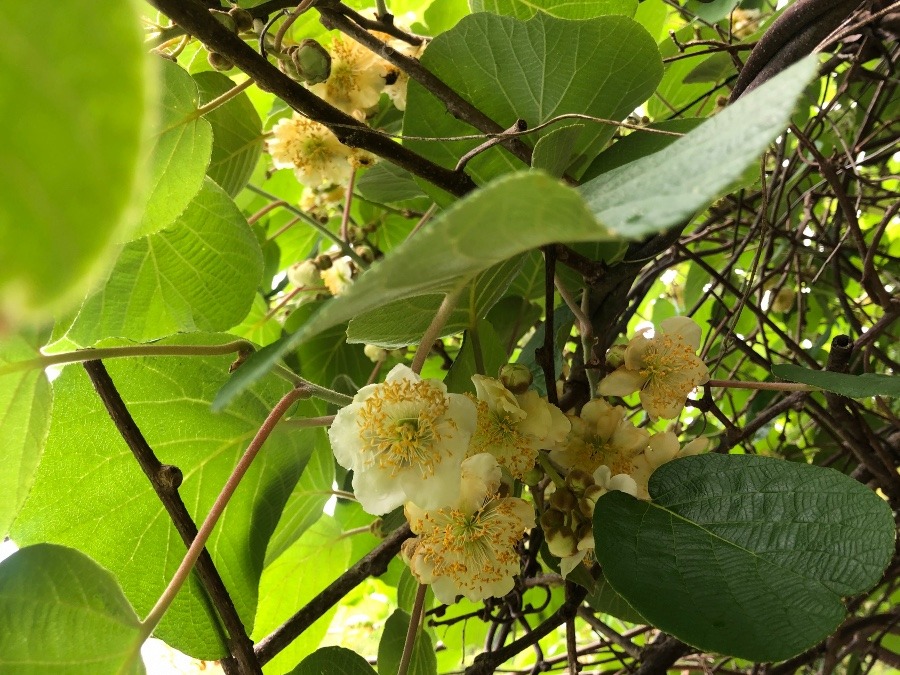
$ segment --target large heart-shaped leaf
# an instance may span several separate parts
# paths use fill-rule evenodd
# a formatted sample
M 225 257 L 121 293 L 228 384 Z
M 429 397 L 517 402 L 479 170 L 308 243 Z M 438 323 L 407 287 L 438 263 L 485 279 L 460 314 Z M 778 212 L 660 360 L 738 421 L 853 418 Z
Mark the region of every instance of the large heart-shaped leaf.
M 541 13 L 525 23 L 517 18 L 484 13 L 464 17 L 453 29 L 436 37 L 422 57 L 422 63 L 450 87 L 506 129 L 521 118 L 533 127 L 563 113 L 580 113 L 613 120 L 621 120 L 651 95 L 662 76 L 662 64 L 656 44 L 644 28 L 626 16 L 608 16 L 582 21 L 563 20 Z M 445 106 L 427 90 L 412 80 L 409 85 L 403 134 L 438 138 L 478 133 L 446 112 Z M 577 177 L 615 132 L 616 126 L 586 122 L 576 145 L 582 154 L 569 167 L 570 176 Z M 467 165 L 467 172 L 481 184 L 500 174 L 523 168 L 521 162 L 498 148 L 481 153 Z M 405 142 L 410 148 L 452 169 L 462 155 L 480 143 L 476 140 L 438 143 L 411 139 Z M 550 129 L 523 137 L 531 146 Z
M 139 159 L 147 132 L 152 88 L 151 65 L 143 47 L 137 2 L 64 4 L 49 10 L 39 2 L 8 3 L 3 6 L 4 37 L 0 47 L 0 172 L 0 315 L 9 313 L 14 321 L 22 308 L 35 310 L 84 290 L 84 280 L 98 265 L 113 242 L 127 235 L 136 223 L 125 215 L 137 196 Z M 90 26 L 89 38 L 83 31 Z
M 21 549 L 0 564 L 0 671 L 7 674 L 50 675 L 94 675 L 101 673 L 141 674 L 145 672 L 138 652 L 141 642 L 140 621 L 113 576 L 84 554 L 61 546 L 40 544 Z
M 225 330 L 241 322 L 247 314 L 255 297 L 263 266 L 259 245 L 244 217 L 227 194 L 210 179 L 206 179 L 203 188 L 171 226 L 157 233 L 132 241 L 123 249 L 105 285 L 86 299 L 64 337 L 80 345 L 91 345 L 104 338 L 117 337 L 146 341 L 179 332 Z
M 17 512 L 24 502 L 31 487 L 48 431 L 52 405 L 52 392 L 50 382 L 40 368 L 0 376 L 0 444 L 3 459 L 0 463 L 0 485 L 4 486 L 0 492 L 0 538 L 6 534 Z M 13 336 L 0 343 L 0 365 L 39 357 L 40 340 L 23 336 Z
M 637 0 L 477 0 L 471 0 L 471 5 L 473 12 L 492 12 L 496 14 L 510 15 L 520 19 L 529 19 L 539 12 L 563 19 L 587 19 L 614 14 L 633 16 L 637 8 Z
M 56 405 L 45 450 L 32 491 L 13 527 L 13 539 L 20 544 L 51 542 L 70 546 L 88 554 L 114 574 L 137 611 L 144 614 L 153 606 L 187 550 L 147 479 L 123 441 L 81 367 L 69 365 L 54 383 Z M 226 377 L 233 356 L 215 357 L 111 359 L 106 365 L 136 423 L 162 462 L 178 466 L 185 476 L 179 492 L 195 522 L 204 519 L 243 451 L 270 410 L 288 386 L 279 380 L 262 382 L 222 414 L 214 415 L 208 410 L 212 396 Z M 276 428 L 233 496 L 207 546 L 246 626 L 252 624 L 266 544 L 312 447 L 309 437 Z M 227 654 L 218 625 L 200 585 L 193 578 L 178 596 L 157 630 L 157 636 L 196 658 L 215 659 Z M 228 340 L 227 336 L 193 335 L 179 337 L 179 343 L 212 344 Z
M 650 479 L 651 502 L 641 501 L 621 492 L 610 492 L 597 501 L 594 522 L 597 557 L 610 584 L 650 623 L 705 651 L 714 651 L 756 661 L 779 661 L 802 651 L 828 636 L 846 616 L 841 598 L 868 590 L 878 581 L 893 553 L 895 532 L 891 509 L 875 493 L 847 476 L 831 469 L 763 457 L 708 454 L 680 459 L 660 467 Z
M 859 375 L 854 375 L 824 371 L 813 370 L 790 364 L 774 365 L 772 371 L 776 376 L 792 381 L 807 384 L 853 398 L 865 398 L 875 396 L 883 396 L 900 397 L 900 376 L 874 373 L 867 373 Z

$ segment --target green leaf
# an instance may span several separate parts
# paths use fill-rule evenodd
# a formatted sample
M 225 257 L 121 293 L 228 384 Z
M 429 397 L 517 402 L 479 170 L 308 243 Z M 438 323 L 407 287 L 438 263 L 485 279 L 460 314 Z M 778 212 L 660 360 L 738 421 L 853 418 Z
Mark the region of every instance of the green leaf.
M 133 237 L 142 237 L 168 227 L 187 207 L 201 189 L 210 159 L 213 140 L 212 128 L 209 122 L 196 114 L 199 103 L 198 85 L 189 73 L 172 61 L 160 59 L 163 90 L 162 113 L 158 122 L 151 162 L 149 182 L 150 188 L 141 223 Z
M 539 12 L 556 18 L 581 20 L 610 15 L 618 15 L 633 16 L 638 6 L 638 0 L 475 0 L 471 0 L 472 12 L 492 12 L 496 14 L 508 15 L 525 20 L 529 19 Z
M 790 364 L 772 366 L 772 373 L 777 377 L 794 382 L 803 383 L 852 398 L 865 398 L 875 396 L 881 396 L 900 397 L 900 376 L 871 373 L 854 375 L 809 369 Z
M 179 332 L 225 330 L 241 322 L 246 316 L 254 299 L 262 270 L 262 258 L 258 244 L 245 219 L 229 197 L 211 179 L 207 179 L 202 190 L 172 226 L 158 233 L 130 242 L 123 250 L 105 286 L 86 299 L 65 336 L 80 345 L 89 345 L 109 336 L 144 341 Z
M 456 393 L 470 393 L 475 394 L 475 387 L 471 379 L 472 375 L 478 373 L 477 363 L 475 358 L 473 333 L 470 329 L 466 334 L 462 347 L 444 381 L 449 391 Z M 485 375 L 496 378 L 500 368 L 508 362 L 506 352 L 492 326 L 486 321 L 479 321 L 477 338 L 479 345 Z
M 393 250 L 385 259 L 367 271 L 342 295 L 327 302 L 293 334 L 251 356 L 236 372 L 217 398 L 216 405 L 224 405 L 238 392 L 266 373 L 276 361 L 302 342 L 367 311 L 397 300 L 463 287 L 472 277 L 495 264 L 531 249 L 563 238 L 567 241 L 588 241 L 608 239 L 608 235 L 591 216 L 576 191 L 539 172 L 524 172 L 501 178 L 464 198 L 442 213 L 425 229 Z M 565 232 L 547 227 L 547 223 L 565 223 Z M 533 196 L 540 194 L 542 199 L 535 201 Z
M 279 339 L 282 331 L 280 323 L 274 316 L 268 317 L 269 305 L 261 295 L 257 294 L 254 299 L 249 312 L 242 322 L 238 325 L 229 329 L 229 333 L 249 340 L 259 345 L 267 345 Z
M 597 557 L 610 584 L 650 623 L 698 648 L 757 661 L 780 661 L 800 652 L 828 636 L 846 617 L 842 597 L 863 592 L 877 583 L 894 550 L 895 527 L 889 506 L 865 486 L 834 470 L 764 457 L 709 454 L 672 461 L 654 472 L 650 482 L 651 503 L 640 501 L 620 492 L 611 492 L 598 499 L 594 519 Z
M 385 675 L 399 672 L 399 665 L 403 651 L 410 620 L 410 614 L 400 609 L 396 609 L 385 623 L 378 649 L 378 656 L 377 661 L 380 673 Z M 437 675 L 437 661 L 430 635 L 425 631 L 420 629 L 417 633 L 414 647 L 408 670 L 409 675 Z
M 270 633 L 310 601 L 347 568 L 351 558 L 351 540 L 342 536 L 341 529 L 331 517 L 319 520 L 305 534 L 264 570 L 260 583 L 260 597 L 252 637 L 257 642 Z M 336 604 L 266 665 L 266 673 L 284 673 L 304 656 L 317 648 L 324 637 L 337 609 Z M 327 668 L 317 673 L 336 672 Z
M 306 657 L 294 670 L 290 671 L 289 675 L 321 675 L 325 673 L 332 675 L 376 675 L 376 671 L 367 663 L 365 659 L 355 652 L 347 648 L 333 646 L 320 649 Z
M 263 145 L 262 121 L 246 93 L 242 93 L 206 114 L 203 118 L 211 125 L 213 136 L 211 155 L 207 174 L 232 197 L 236 196 L 246 185 L 262 153 Z M 217 72 L 203 72 L 193 76 L 199 88 L 200 103 L 205 104 L 233 88 L 235 84 L 229 77 Z
M 655 43 L 641 26 L 625 16 L 609 16 L 574 22 L 539 13 L 527 23 L 512 17 L 483 13 L 464 17 L 453 29 L 435 38 L 421 58 L 422 64 L 505 129 L 522 118 L 531 128 L 563 113 L 580 113 L 613 120 L 623 119 L 651 95 L 662 76 L 662 63 Z M 417 83 L 410 81 L 403 133 L 412 136 L 443 137 L 479 133 L 447 113 L 445 105 Z M 482 184 L 501 174 L 523 168 L 520 162 L 498 146 L 480 154 L 467 164 L 467 173 Z M 616 126 L 586 122 L 576 144 L 582 154 L 568 171 L 576 179 L 612 136 Z M 480 140 L 441 142 L 407 140 L 405 145 L 434 161 L 452 169 L 462 155 L 479 144 Z M 529 145 L 551 132 L 553 127 L 521 137 Z
M 373 167 L 365 171 L 356 183 L 356 188 L 365 199 L 380 204 L 386 204 L 399 203 L 415 199 L 427 197 L 408 171 L 388 162 L 380 162 Z
M 562 177 L 568 168 L 576 157 L 575 153 L 579 150 L 578 139 L 584 127 L 584 124 L 573 124 L 555 129 L 539 139 L 535 146 L 532 158 L 532 168 L 540 169 L 555 177 Z
M 660 151 L 606 173 L 584 184 L 580 190 L 599 221 L 622 236 L 638 237 L 670 227 L 689 217 L 725 192 L 758 158 L 772 140 L 787 126 L 791 112 L 807 84 L 816 73 L 817 57 L 811 56 L 796 64 L 726 109 L 696 129 Z
M 592 608 L 599 612 L 613 616 L 621 620 L 639 624 L 646 623 L 645 619 L 618 594 L 601 572 L 599 579 L 595 581 L 593 586 L 585 600 Z
M 19 544 L 50 542 L 71 546 L 91 556 L 115 575 L 135 609 L 143 615 L 152 607 L 179 565 L 186 549 L 159 500 L 101 404 L 82 367 L 68 366 L 54 383 L 55 407 L 45 451 L 30 496 L 13 526 L 12 537 Z M 213 415 L 208 408 L 212 397 L 225 378 L 234 356 L 114 359 L 106 363 L 111 376 L 146 440 L 162 462 L 178 466 L 185 476 L 179 492 L 195 522 L 205 517 L 237 461 L 273 406 L 288 387 L 275 377 L 250 390 L 223 414 Z M 296 433 L 278 427 L 270 437 L 233 496 L 207 546 L 244 623 L 251 626 L 266 544 L 311 448 Z M 172 646 L 197 658 L 214 659 L 227 654 L 217 621 L 198 582 L 192 576 L 155 633 Z M 178 338 L 179 344 L 218 344 L 231 336 L 192 335 Z
M 137 2 L 97 3 L 61 6 L 48 13 L 40 3 L 15 3 L 3 8 L 4 39 L 0 45 L 0 126 L 3 130 L 0 164 L 0 307 L 14 320 L 21 310 L 36 311 L 82 294 L 92 272 L 99 272 L 112 243 L 125 237 L 136 224 L 130 214 L 139 197 L 139 158 L 149 131 L 152 82 L 150 60 L 142 43 Z M 90 26 L 91 36 L 88 40 L 78 26 Z
M 42 369 L 34 369 L 0 376 L 0 444 L 3 459 L 0 463 L 0 528 L 0 538 L 6 535 L 12 522 L 25 500 L 31 487 L 48 432 L 52 407 L 52 388 Z M 21 336 L 12 336 L 0 343 L 0 365 L 39 357 L 39 341 Z
M 430 294 L 397 301 L 356 317 L 350 321 L 347 332 L 347 342 L 352 343 L 368 343 L 392 349 L 418 343 L 434 318 L 444 296 L 439 294 Z M 517 257 L 504 261 L 477 275 L 462 292 L 456 307 L 438 337 L 456 334 L 475 326 L 506 291 L 511 281 L 521 269 L 522 257 Z
M 84 554 L 65 547 L 43 544 L 21 549 L 0 564 L 0 671 L 6 674 L 93 675 L 100 673 L 141 674 L 145 672 L 139 653 L 141 640 L 140 621 L 112 575 Z
M 306 437 L 314 435 L 312 454 L 301 475 L 284 508 L 280 519 L 267 547 L 265 564 L 269 565 L 283 553 L 322 517 L 325 505 L 331 497 L 335 475 L 333 454 L 324 428 L 300 431 Z

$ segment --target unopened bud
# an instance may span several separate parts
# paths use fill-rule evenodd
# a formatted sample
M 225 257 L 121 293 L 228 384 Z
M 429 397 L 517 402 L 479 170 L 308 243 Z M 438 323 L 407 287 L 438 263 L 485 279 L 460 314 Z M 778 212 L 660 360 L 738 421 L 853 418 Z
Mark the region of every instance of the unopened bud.
M 771 306 L 772 310 L 778 312 L 787 312 L 793 308 L 796 297 L 796 292 L 790 288 L 784 287 L 779 289 L 772 301 Z
M 553 509 L 549 509 L 543 513 L 540 519 L 541 526 L 545 530 L 545 534 L 549 530 L 558 530 L 566 525 L 566 516 L 561 512 Z
M 220 10 L 212 10 L 211 13 L 225 28 L 232 32 L 237 32 L 237 24 L 235 18 L 228 13 Z
M 363 260 L 370 263 L 374 262 L 375 256 L 374 252 L 371 247 L 363 245 L 354 247 L 355 253 Z
M 235 6 L 230 9 L 228 13 L 234 20 L 238 32 L 243 32 L 251 30 L 253 27 L 253 16 L 245 9 Z
M 587 487 L 595 484 L 592 476 L 586 472 L 578 469 L 572 469 L 566 477 L 566 484 L 571 490 L 577 494 L 583 494 Z
M 315 40 L 307 38 L 290 51 L 291 60 L 301 79 L 310 84 L 318 84 L 326 81 L 331 74 L 331 55 Z
M 582 515 L 587 518 L 591 518 L 593 514 L 595 505 L 594 502 L 586 498 L 580 498 L 577 504 L 578 512 Z
M 606 357 L 606 363 L 609 368 L 614 370 L 625 364 L 625 353 L 628 345 L 613 345 L 608 351 Z
M 527 471 L 521 481 L 526 485 L 535 486 L 541 481 L 544 476 L 544 472 L 538 467 L 532 467 L 528 472 Z
M 376 346 L 377 345 L 366 344 L 364 348 L 364 353 L 369 359 L 375 363 L 378 363 L 386 360 L 388 356 L 388 351 L 383 348 Z
M 296 287 L 307 287 L 320 286 L 319 270 L 314 261 L 310 260 L 304 260 L 294 264 L 287 269 L 287 277 L 289 282 Z
M 323 254 L 316 257 L 314 261 L 317 268 L 322 271 L 329 269 L 333 264 L 332 258 L 328 255 Z
M 549 532 L 545 532 L 548 547 L 551 553 L 556 556 L 562 558 L 574 555 L 578 552 L 577 544 L 578 542 L 572 530 L 567 527 L 564 527 L 557 530 Z
M 508 390 L 514 394 L 520 395 L 525 393 L 531 385 L 533 381 L 533 375 L 531 371 L 526 365 L 513 363 L 502 366 L 499 373 L 499 379 Z
M 565 488 L 558 488 L 550 497 L 550 503 L 552 507 L 565 513 L 570 512 L 576 505 L 576 498 L 571 491 Z
M 217 71 L 227 71 L 233 68 L 234 66 L 233 62 L 228 57 L 216 52 L 209 52 L 207 59 L 210 66 Z

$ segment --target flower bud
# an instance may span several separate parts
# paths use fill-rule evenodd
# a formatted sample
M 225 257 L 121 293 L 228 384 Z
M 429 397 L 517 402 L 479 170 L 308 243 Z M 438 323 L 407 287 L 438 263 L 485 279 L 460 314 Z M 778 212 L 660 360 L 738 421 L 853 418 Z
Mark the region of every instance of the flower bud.
M 524 394 L 531 385 L 533 381 L 533 374 L 527 366 L 520 364 L 511 363 L 501 367 L 499 374 L 499 379 L 508 390 L 515 394 Z
M 586 472 L 578 469 L 572 469 L 566 477 L 566 484 L 575 494 L 583 494 L 588 487 L 594 484 L 594 481 L 592 476 Z
M 369 359 L 375 363 L 378 363 L 386 360 L 388 356 L 388 351 L 375 345 L 366 344 L 364 348 L 364 353 Z
M 570 512 L 576 505 L 576 498 L 571 491 L 565 488 L 558 488 L 550 497 L 550 505 L 554 508 L 565 513 Z
M 575 555 L 578 550 L 577 545 L 578 541 L 570 528 L 564 527 L 558 530 L 549 532 L 545 532 L 548 547 L 551 553 L 556 556 L 562 558 Z
M 317 268 L 321 271 L 326 270 L 333 266 L 333 261 L 331 257 L 327 254 L 323 254 L 316 257 L 314 261 Z
M 365 245 L 362 245 L 354 247 L 354 252 L 364 261 L 369 263 L 374 262 L 375 258 L 375 254 L 371 247 Z
M 542 527 L 545 531 L 545 533 L 549 530 L 558 530 L 566 525 L 566 518 L 564 514 L 556 510 L 551 509 L 544 512 L 541 517 L 540 522 Z
M 778 312 L 785 312 L 789 311 L 793 308 L 796 297 L 796 292 L 790 288 L 784 287 L 779 289 L 775 296 L 772 300 L 771 305 L 772 310 Z
M 585 490 L 583 494 L 583 498 L 589 501 L 593 504 L 596 504 L 597 499 L 604 494 L 606 490 L 602 487 L 594 484 L 590 486 Z
M 593 514 L 595 505 L 594 502 L 586 498 L 583 497 L 578 500 L 577 504 L 578 512 L 586 518 L 591 518 Z
M 232 32 L 237 32 L 237 24 L 235 18 L 227 12 L 216 10 L 212 10 L 211 13 L 225 28 Z
M 234 66 L 233 62 L 227 57 L 219 53 L 210 51 L 208 55 L 207 59 L 210 66 L 217 71 L 227 71 L 233 68 Z
M 230 9 L 228 13 L 235 21 L 237 32 L 243 32 L 251 30 L 253 26 L 253 16 L 245 9 L 235 6 Z
M 310 84 L 318 84 L 326 81 L 331 74 L 331 55 L 317 41 L 307 38 L 290 51 L 291 60 L 301 79 Z
M 294 264 L 287 270 L 287 277 L 289 282 L 296 287 L 310 287 L 321 286 L 318 268 L 313 260 L 304 260 Z
M 544 472 L 538 467 L 534 467 L 523 475 L 522 481 L 525 485 L 536 486 L 544 476 Z
M 608 351 L 606 357 L 606 364 L 612 371 L 624 365 L 627 345 L 623 345 L 613 345 Z

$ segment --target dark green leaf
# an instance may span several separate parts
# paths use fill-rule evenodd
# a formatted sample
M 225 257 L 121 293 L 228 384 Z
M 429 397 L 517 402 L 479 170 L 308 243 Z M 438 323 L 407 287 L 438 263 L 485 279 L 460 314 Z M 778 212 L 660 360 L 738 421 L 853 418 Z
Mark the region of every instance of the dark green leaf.
M 650 483 L 651 502 L 640 501 L 618 491 L 605 494 L 597 503 L 594 520 L 597 557 L 610 584 L 651 624 L 705 651 L 714 651 L 756 661 L 783 660 L 823 640 L 846 617 L 842 597 L 866 591 L 877 583 L 894 550 L 894 522 L 889 506 L 865 486 L 834 470 L 764 457 L 708 454 L 676 460 L 664 465 L 653 474 Z
M 555 177 L 562 177 L 568 168 L 576 158 L 576 152 L 580 150 L 577 142 L 585 124 L 570 124 L 553 130 L 538 140 L 535 146 L 532 158 L 532 166 L 545 172 Z
M 397 673 L 410 621 L 410 615 L 399 608 L 390 616 L 385 624 L 378 650 L 378 664 L 380 673 Z M 427 632 L 420 629 L 417 633 L 408 671 L 409 675 L 437 675 L 437 661 L 431 639 Z
M 236 196 L 246 185 L 262 152 L 263 145 L 262 122 L 246 93 L 242 93 L 208 113 L 203 118 L 212 126 L 213 142 L 209 166 L 206 173 L 232 197 Z M 200 103 L 205 104 L 233 88 L 236 84 L 223 74 L 215 72 L 205 72 L 194 75 L 194 79 L 199 87 Z
M 456 393 L 475 393 L 475 387 L 470 377 L 479 372 L 475 355 L 475 343 L 477 339 L 484 371 L 482 374 L 492 377 L 497 377 L 500 367 L 507 363 L 507 356 L 504 348 L 491 325 L 486 321 L 479 321 L 477 335 L 473 335 L 471 330 L 467 331 L 462 347 L 444 381 L 449 391 Z
M 790 364 L 774 365 L 771 370 L 775 376 L 787 380 L 806 384 L 843 395 L 852 398 L 865 398 L 875 396 L 881 396 L 900 397 L 900 376 L 871 373 L 852 375 L 825 371 L 813 370 Z
M 112 575 L 84 554 L 61 546 L 42 544 L 21 549 L 0 564 L 0 671 L 9 675 L 94 675 L 101 673 L 141 674 L 145 672 L 138 652 L 141 642 L 140 621 Z
M 326 672 L 330 675 L 376 675 L 376 671 L 369 665 L 364 658 L 351 650 L 341 647 L 324 647 L 306 657 L 294 670 L 290 671 L 289 675 L 322 675 Z
M 364 172 L 356 184 L 357 189 L 364 198 L 370 201 L 381 204 L 392 204 L 427 197 L 415 181 L 411 174 L 402 168 L 388 162 L 381 162 Z

